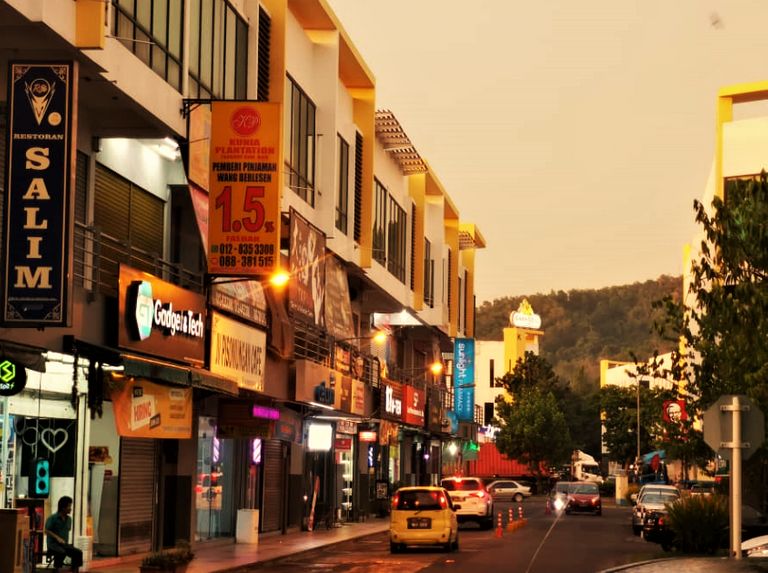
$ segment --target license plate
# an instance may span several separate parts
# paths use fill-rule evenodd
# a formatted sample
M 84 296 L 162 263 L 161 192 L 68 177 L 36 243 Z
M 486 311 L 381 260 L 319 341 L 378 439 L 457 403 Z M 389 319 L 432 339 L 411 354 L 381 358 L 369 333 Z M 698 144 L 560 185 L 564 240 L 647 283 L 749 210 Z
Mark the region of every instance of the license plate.
M 453 498 L 452 497 L 452 501 L 457 502 L 461 502 L 465 501 L 466 498 L 461 496 L 457 496 Z
M 408 526 L 408 529 L 431 529 L 431 518 L 408 518 L 407 522 Z

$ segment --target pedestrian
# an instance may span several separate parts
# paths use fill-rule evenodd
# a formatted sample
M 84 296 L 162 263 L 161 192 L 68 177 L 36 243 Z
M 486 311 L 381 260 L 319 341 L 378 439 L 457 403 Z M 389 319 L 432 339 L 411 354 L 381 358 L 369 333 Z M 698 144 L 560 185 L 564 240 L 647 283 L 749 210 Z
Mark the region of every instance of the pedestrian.
M 72 528 L 72 518 L 70 517 L 73 501 L 71 497 L 67 496 L 62 496 L 58 502 L 58 511 L 50 516 L 45 523 L 45 532 L 47 539 L 48 551 L 54 555 L 54 567 L 57 569 L 63 567 L 65 557 L 69 557 L 71 561 L 71 569 L 72 573 L 78 573 L 79 569 L 83 563 L 83 558 L 82 551 L 68 543 L 70 533 Z

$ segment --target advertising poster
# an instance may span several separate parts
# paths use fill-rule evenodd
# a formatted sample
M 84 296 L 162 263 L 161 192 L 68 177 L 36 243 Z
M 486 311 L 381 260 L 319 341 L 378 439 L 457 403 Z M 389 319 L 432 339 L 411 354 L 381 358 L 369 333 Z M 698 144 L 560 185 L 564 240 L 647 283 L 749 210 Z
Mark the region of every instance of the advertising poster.
M 280 209 L 283 165 L 280 134 L 282 124 L 279 104 L 247 101 L 213 101 L 212 105 L 210 164 L 208 267 L 210 274 L 223 275 L 252 276 L 272 274 L 279 267 Z
M 454 344 L 455 400 L 455 409 L 459 422 L 474 422 L 475 371 L 475 348 L 474 339 L 468 338 L 456 338 Z
M 290 211 L 290 270 L 292 278 L 289 284 L 289 301 L 291 313 L 302 317 L 320 327 L 325 327 L 324 301 L 325 297 L 325 235 L 318 229 L 311 225 L 293 210 Z
M 113 375 L 108 385 L 114 412 L 117 434 L 122 437 L 171 439 L 190 439 L 192 430 L 192 389 L 158 385 L 145 380 L 130 378 L 119 375 Z
M 329 334 L 337 340 L 354 337 L 354 332 L 349 289 L 346 270 L 340 261 L 330 255 L 325 262 L 326 283 L 325 312 L 326 328 Z
M 12 62 L 9 67 L 8 84 L 5 215 L 4 242 L 5 258 L 2 323 L 11 327 L 68 326 L 71 319 L 73 267 L 73 260 L 74 172 L 72 168 L 76 140 L 74 127 L 77 105 L 77 67 L 76 63 Z
M 264 392 L 264 370 L 266 362 L 266 333 L 229 318 L 215 311 L 212 313 L 211 328 L 210 368 L 211 372 L 236 381 L 239 387 L 258 392 Z

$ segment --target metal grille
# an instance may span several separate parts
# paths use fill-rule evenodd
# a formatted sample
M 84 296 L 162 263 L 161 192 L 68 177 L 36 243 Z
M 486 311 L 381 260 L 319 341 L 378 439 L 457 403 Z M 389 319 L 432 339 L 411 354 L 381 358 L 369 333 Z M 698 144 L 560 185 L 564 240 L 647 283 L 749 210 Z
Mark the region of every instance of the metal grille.
M 362 214 L 363 160 L 363 138 L 361 134 L 357 132 L 355 146 L 355 176 L 354 203 L 354 239 L 357 243 L 361 243 L 362 231 Z

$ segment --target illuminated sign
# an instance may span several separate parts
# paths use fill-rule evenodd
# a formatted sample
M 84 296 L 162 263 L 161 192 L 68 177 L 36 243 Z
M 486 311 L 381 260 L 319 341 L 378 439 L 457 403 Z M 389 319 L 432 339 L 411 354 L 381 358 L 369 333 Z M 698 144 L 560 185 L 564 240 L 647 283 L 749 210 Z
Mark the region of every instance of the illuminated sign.
M 276 409 L 258 405 L 253 405 L 252 409 L 252 413 L 253 417 L 275 420 L 280 420 L 280 412 Z
M 378 438 L 376 431 L 362 431 L 358 433 L 358 438 L 360 442 L 376 442 Z
M 394 391 L 392 386 L 387 385 L 385 389 L 385 412 L 398 417 L 402 416 L 402 401 L 399 399 L 394 397 Z
M 455 378 L 455 409 L 459 421 L 466 422 L 474 422 L 475 356 L 475 340 L 468 338 L 455 338 L 454 353 L 455 362 L 454 366 Z
M 519 306 L 518 310 L 510 314 L 510 324 L 515 327 L 524 328 L 537 329 L 541 327 L 541 319 L 539 315 L 534 314 L 531 306 L 527 299 L 524 299 Z
M 331 388 L 326 387 L 325 380 L 315 387 L 314 394 L 314 401 L 320 404 L 328 405 L 333 406 L 335 402 L 335 390 Z
M 24 366 L 16 363 L 3 357 L 0 360 L 0 396 L 13 396 L 18 394 L 25 388 L 27 380 L 26 370 Z
M 172 302 L 166 303 L 160 299 L 153 299 L 152 284 L 146 281 L 137 281 L 129 287 L 135 289 L 135 302 L 134 315 L 136 322 L 136 331 L 139 340 L 143 341 L 150 337 L 153 329 L 158 329 L 171 336 L 184 335 L 196 338 L 203 338 L 205 333 L 205 326 L 202 314 L 189 310 L 174 310 Z

